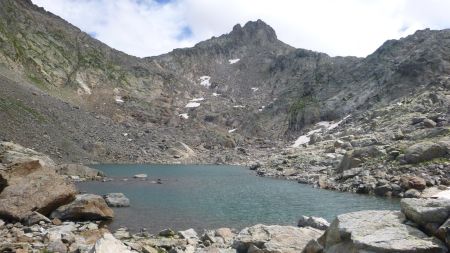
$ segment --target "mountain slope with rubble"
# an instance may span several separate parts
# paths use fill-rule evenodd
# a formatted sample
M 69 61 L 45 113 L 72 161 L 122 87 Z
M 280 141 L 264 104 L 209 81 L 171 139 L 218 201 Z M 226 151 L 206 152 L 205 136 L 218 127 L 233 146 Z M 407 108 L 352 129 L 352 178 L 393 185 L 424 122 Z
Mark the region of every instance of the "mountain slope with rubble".
M 401 39 L 388 41 L 367 58 L 347 57 L 331 57 L 323 53 L 294 48 L 278 40 L 275 31 L 261 20 L 235 26 L 230 33 L 201 42 L 191 48 L 177 49 L 164 55 L 144 58 L 130 56 L 111 48 L 55 15 L 35 6 L 30 0 L 0 1 L 0 130 L 0 138 L 27 146 L 48 154 L 58 161 L 82 162 L 183 163 L 203 163 L 254 164 L 261 175 L 286 177 L 316 184 L 324 188 L 366 192 L 397 195 L 404 194 L 410 188 L 402 186 L 400 175 L 416 176 L 425 180 L 427 186 L 448 184 L 448 161 L 450 62 L 450 30 L 423 30 Z

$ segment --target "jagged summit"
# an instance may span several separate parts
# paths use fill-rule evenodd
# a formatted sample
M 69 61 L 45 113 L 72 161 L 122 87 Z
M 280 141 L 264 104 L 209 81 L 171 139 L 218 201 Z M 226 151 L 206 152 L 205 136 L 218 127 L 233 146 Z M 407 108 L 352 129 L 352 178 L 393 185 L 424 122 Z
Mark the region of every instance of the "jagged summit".
M 250 21 L 246 23 L 243 28 L 240 24 L 235 25 L 230 35 L 237 37 L 243 40 L 255 40 L 253 39 L 266 40 L 272 42 L 277 41 L 277 37 L 276 33 L 273 28 L 260 19 L 256 21 Z

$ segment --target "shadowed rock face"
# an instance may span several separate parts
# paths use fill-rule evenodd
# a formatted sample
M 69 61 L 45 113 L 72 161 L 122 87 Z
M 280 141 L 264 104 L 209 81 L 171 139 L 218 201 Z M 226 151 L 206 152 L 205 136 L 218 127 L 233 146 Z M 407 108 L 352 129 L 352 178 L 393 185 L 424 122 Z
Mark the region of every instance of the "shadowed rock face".
M 7 220 L 19 221 L 25 219 L 33 210 L 45 215 L 48 215 L 58 207 L 72 201 L 76 192 L 75 186 L 71 183 L 65 182 L 63 178 L 56 174 L 52 168 L 45 167 L 38 161 L 27 162 L 13 165 L 0 172 L 2 180 L 7 186 L 0 192 L 0 217 Z

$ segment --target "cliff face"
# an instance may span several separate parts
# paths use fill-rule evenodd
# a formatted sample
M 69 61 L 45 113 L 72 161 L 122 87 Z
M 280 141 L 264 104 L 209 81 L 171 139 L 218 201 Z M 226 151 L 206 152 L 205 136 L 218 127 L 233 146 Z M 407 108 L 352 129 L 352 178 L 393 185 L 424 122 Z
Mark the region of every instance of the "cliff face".
M 261 147 L 283 147 L 314 123 L 326 120 L 337 120 L 348 114 L 358 114 L 374 108 L 381 108 L 400 100 L 434 89 L 447 90 L 449 85 L 450 31 L 420 31 L 403 39 L 387 42 L 367 58 L 345 57 L 331 57 L 325 54 L 292 47 L 278 40 L 275 31 L 261 20 L 235 26 L 230 33 L 201 42 L 192 48 L 176 49 L 170 53 L 156 57 L 136 58 L 110 48 L 60 18 L 25 0 L 5 0 L 0 2 L 0 117 L 0 137 L 39 149 L 63 160 L 85 161 L 182 162 L 246 162 L 248 150 L 258 151 Z

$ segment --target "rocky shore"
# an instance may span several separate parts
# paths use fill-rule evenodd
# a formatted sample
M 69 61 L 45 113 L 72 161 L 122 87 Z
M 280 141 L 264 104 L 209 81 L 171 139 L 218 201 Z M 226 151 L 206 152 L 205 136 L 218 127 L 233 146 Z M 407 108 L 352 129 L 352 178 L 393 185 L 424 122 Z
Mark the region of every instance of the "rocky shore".
M 450 129 L 447 110 L 450 104 L 446 90 L 431 90 L 413 98 L 404 99 L 382 108 L 368 110 L 363 113 L 356 113 L 335 121 L 322 121 L 304 130 L 304 134 L 297 139 L 296 145 L 285 149 L 268 156 L 262 156 L 249 165 L 250 169 L 256 170 L 258 175 L 288 179 L 326 189 L 394 197 L 430 197 L 449 189 L 450 183 L 450 140 L 449 133 Z
M 132 235 L 125 227 L 111 232 L 103 222 L 114 218 L 114 213 L 110 206 L 129 206 L 129 202 L 123 194 L 112 194 L 105 196 L 99 196 L 92 194 L 79 194 L 73 185 L 73 180 L 97 179 L 103 176 L 100 172 L 83 166 L 67 165 L 58 166 L 47 156 L 12 143 L 0 143 L 0 252 L 116 253 L 140 252 L 145 253 L 177 252 L 202 253 L 285 253 L 304 252 L 308 253 L 355 252 L 407 252 L 442 253 L 447 252 L 450 245 L 450 200 L 446 195 L 424 199 L 403 199 L 401 203 L 401 211 L 362 211 L 338 215 L 331 225 L 323 218 L 301 216 L 297 227 L 259 224 L 238 231 L 228 228 L 222 228 L 198 232 L 192 229 L 181 231 L 165 230 L 153 235 L 144 230 Z

